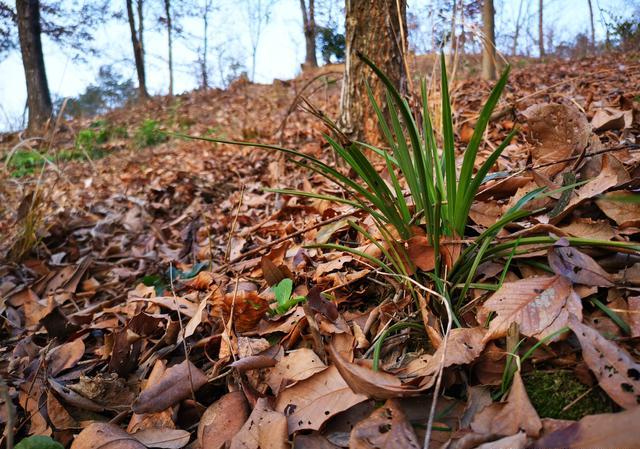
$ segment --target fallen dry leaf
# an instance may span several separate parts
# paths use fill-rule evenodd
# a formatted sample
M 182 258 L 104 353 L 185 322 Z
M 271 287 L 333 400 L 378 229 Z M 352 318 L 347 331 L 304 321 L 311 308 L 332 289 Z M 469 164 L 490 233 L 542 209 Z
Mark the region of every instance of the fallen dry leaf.
M 144 413 L 159 412 L 189 397 L 194 392 L 207 383 L 208 379 L 206 375 L 198 368 L 187 360 L 166 370 L 158 382 L 143 390 L 131 407 L 136 414 Z
M 390 399 L 383 406 L 377 409 L 368 417 L 356 424 L 350 434 L 349 445 L 349 449 L 405 449 L 412 448 L 417 449 L 421 447 L 414 432 L 413 428 L 396 400 Z
M 46 360 L 50 375 L 54 377 L 66 369 L 73 367 L 83 357 L 85 350 L 85 344 L 81 338 L 76 339 L 55 348 L 47 354 Z
M 71 449 L 146 449 L 146 446 L 116 425 L 109 423 L 93 423 L 87 427 L 76 437 L 71 445 Z
M 231 449 L 289 449 L 287 426 L 287 418 L 281 413 L 273 410 L 270 405 L 267 398 L 259 398 L 250 416 L 240 430 L 233 438 L 229 447 Z
M 275 410 L 284 414 L 287 418 L 290 433 L 305 429 L 318 430 L 327 419 L 367 399 L 365 395 L 355 393 L 344 380 L 335 366 L 330 367 L 292 386 L 281 391 L 276 400 Z
M 596 200 L 597 205 L 607 216 L 613 220 L 622 228 L 640 225 L 640 203 L 628 201 L 619 201 L 616 199 L 630 199 L 638 194 L 627 191 L 613 191 L 605 194 Z
M 585 449 L 622 448 L 635 449 L 640 448 L 640 441 L 638 437 L 637 427 L 640 420 L 640 406 L 618 413 L 589 415 L 579 421 L 561 429 L 545 435 L 530 446 L 533 449 L 550 449 L 573 448 Z
M 201 418 L 198 426 L 197 435 L 198 441 L 202 449 L 219 449 L 224 447 L 238 433 L 249 417 L 249 407 L 244 394 L 240 391 L 234 391 L 226 394 L 219 399 L 207 408 Z
M 266 380 L 273 392 L 277 395 L 281 387 L 285 386 L 289 383 L 293 383 L 304 380 L 321 371 L 327 368 L 327 367 L 312 349 L 302 348 L 297 350 L 291 351 L 283 356 L 269 372 Z
M 190 433 L 184 430 L 165 428 L 148 428 L 132 434 L 133 437 L 149 448 L 172 449 L 179 449 L 187 445 L 190 439 Z
M 594 329 L 581 323 L 577 318 L 573 317 L 568 323 L 579 340 L 582 348 L 582 355 L 587 365 L 594 374 L 601 388 L 608 394 L 610 398 L 623 408 L 630 409 L 637 407 L 640 402 L 640 363 L 635 362 L 629 353 L 613 342 L 608 340 Z
M 611 277 L 594 259 L 573 247 L 568 246 L 564 247 L 556 246 L 549 250 L 548 257 L 549 264 L 555 273 L 563 276 L 575 283 L 592 286 L 609 287 L 614 286 Z
M 505 282 L 502 287 L 491 296 L 482 306 L 483 310 L 496 312 L 495 318 L 490 322 L 489 330 L 482 341 L 487 341 L 505 336 L 511 323 L 516 322 L 521 333 L 527 336 L 542 339 L 565 326 L 570 313 L 581 317 L 581 303 L 579 298 L 572 288 L 570 282 L 563 277 L 557 275 L 550 277 L 537 277 L 519 280 L 514 282 Z

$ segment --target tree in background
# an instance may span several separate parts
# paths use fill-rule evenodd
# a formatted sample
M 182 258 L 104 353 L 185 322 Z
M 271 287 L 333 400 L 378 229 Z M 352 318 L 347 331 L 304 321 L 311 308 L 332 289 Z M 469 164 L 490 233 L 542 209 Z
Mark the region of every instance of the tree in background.
M 52 105 L 42 47 L 43 36 L 48 38 L 65 50 L 71 50 L 72 58 L 82 60 L 84 55 L 97 53 L 93 45 L 93 37 L 92 28 L 105 16 L 108 5 L 107 1 L 96 1 L 80 6 L 61 1 L 16 0 L 15 7 L 6 2 L 0 0 L 0 58 L 19 47 L 21 52 L 27 88 L 28 132 L 34 134 L 41 132 L 51 117 Z
M 315 12 L 315 0 L 300 0 L 300 4 L 303 18 L 303 28 L 305 39 L 306 49 L 306 53 L 304 67 L 309 68 L 317 67 L 318 66 L 316 54 L 316 35 Z
M 540 58 L 545 56 L 544 36 L 543 25 L 543 0 L 539 0 L 539 13 L 538 32 L 538 36 L 539 54 Z
M 344 34 L 340 33 L 333 26 L 322 26 L 317 28 L 317 38 L 324 64 L 330 64 L 333 57 L 333 62 L 342 62 L 345 58 L 345 38 Z
M 380 137 L 375 114 L 367 95 L 366 84 L 370 85 L 375 98 L 381 105 L 385 103 L 384 87 L 357 54 L 361 53 L 369 57 L 392 81 L 401 92 L 406 92 L 407 75 L 404 62 L 406 47 L 406 14 L 406 0 L 372 0 L 367 2 L 356 0 L 346 0 L 346 58 L 341 97 L 339 126 L 349 137 L 374 143 L 378 142 Z
M 272 10 L 277 0 L 245 0 L 245 9 L 251 47 L 251 57 L 252 61 L 251 70 L 251 81 L 255 81 L 256 60 L 258 48 L 263 31 L 270 20 Z
M 52 103 L 46 73 L 41 40 L 40 5 L 39 0 L 16 0 L 16 13 L 20 46 L 27 88 L 27 101 L 29 112 L 28 129 L 29 133 L 36 133 L 44 128 L 52 116 Z
M 198 61 L 200 68 L 200 88 L 209 89 L 209 77 L 208 56 L 209 44 L 208 39 L 209 17 L 213 9 L 213 0 L 205 0 L 201 10 L 201 15 L 203 22 L 203 45 L 201 51 L 198 48 Z
M 136 87 L 131 79 L 125 79 L 109 65 L 102 65 L 99 70 L 96 82 L 86 87 L 85 91 L 76 97 L 68 99 L 64 113 L 65 117 L 69 118 L 86 117 L 92 117 L 105 114 L 114 108 L 121 107 L 134 99 L 137 91 Z M 55 105 L 55 110 L 60 111 L 61 106 L 64 99 L 59 99 Z
M 132 0 L 126 0 L 126 5 L 128 21 L 130 27 L 130 31 L 136 69 L 138 80 L 138 90 L 140 99 L 145 99 L 149 97 L 146 85 L 145 65 L 144 61 L 143 24 L 143 0 L 136 0 L 138 22 L 136 26 L 136 20 L 134 14 Z
M 171 5 L 170 0 L 164 0 L 165 21 L 167 30 L 168 42 L 168 55 L 169 77 L 169 95 L 173 97 L 174 89 L 173 66 L 173 54 L 172 47 L 173 49 L 172 32 L 172 22 Z
M 495 38 L 494 19 L 495 12 L 493 2 L 493 0 L 484 0 L 483 3 L 482 17 L 483 27 L 483 42 L 482 65 L 482 77 L 486 80 L 496 80 L 496 66 L 495 62 L 496 56 Z

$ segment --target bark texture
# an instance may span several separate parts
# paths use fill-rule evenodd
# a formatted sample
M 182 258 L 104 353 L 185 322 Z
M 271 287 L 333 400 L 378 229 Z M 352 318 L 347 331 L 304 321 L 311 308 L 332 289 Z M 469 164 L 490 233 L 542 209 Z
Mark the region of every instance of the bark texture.
M 16 9 L 19 38 L 27 90 L 27 102 L 29 114 L 28 129 L 28 134 L 36 134 L 43 130 L 52 114 L 52 105 L 45 67 L 41 39 L 40 4 L 39 0 L 16 0 Z
M 539 35 L 539 55 L 541 58 L 545 56 L 544 38 L 543 23 L 543 0 L 539 0 L 539 25 L 538 29 Z
M 494 13 L 495 15 L 493 0 L 484 0 L 482 13 L 484 41 L 482 63 L 482 75 L 484 80 L 496 80 L 496 68 L 495 61 L 496 57 L 495 44 Z
M 403 58 L 407 43 L 403 41 L 401 29 L 406 30 L 406 0 L 346 0 L 346 61 L 341 96 L 339 126 L 347 136 L 353 139 L 362 140 L 375 144 L 379 143 L 382 139 L 375 114 L 366 93 L 366 82 L 370 85 L 376 99 L 382 107 L 385 103 L 384 87 L 367 65 L 357 55 L 358 51 L 370 58 L 392 81 L 402 93 L 406 93 L 407 79 Z
M 303 28 L 306 46 L 306 54 L 304 66 L 306 68 L 318 66 L 316 54 L 316 36 L 315 13 L 315 0 L 307 0 L 308 6 L 306 4 L 305 0 L 300 0 L 300 4 L 303 18 Z
M 164 0 L 165 11 L 167 23 L 168 45 L 169 86 L 169 95 L 173 96 L 174 91 L 173 70 L 173 63 L 172 40 L 172 22 L 171 13 L 170 0 Z
M 138 87 L 140 99 L 148 98 L 148 94 L 146 86 L 146 79 L 144 61 L 144 55 L 142 37 L 143 28 L 142 19 L 142 0 L 137 0 L 138 18 L 138 26 L 136 30 L 135 18 L 133 10 L 132 0 L 126 0 L 127 14 L 130 27 L 131 38 L 139 86 Z

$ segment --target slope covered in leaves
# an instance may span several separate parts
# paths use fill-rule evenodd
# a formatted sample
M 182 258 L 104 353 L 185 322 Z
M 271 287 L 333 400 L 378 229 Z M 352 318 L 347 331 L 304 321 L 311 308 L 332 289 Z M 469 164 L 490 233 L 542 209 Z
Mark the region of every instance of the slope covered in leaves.
M 543 246 L 530 239 L 513 254 L 500 254 L 478 266 L 459 318 L 461 325 L 446 333 L 437 299 L 427 293 L 414 297 L 360 256 L 310 245 L 342 242 L 373 256 L 379 249 L 350 228 L 349 220 L 375 234 L 371 218 L 344 205 L 271 193 L 264 187 L 287 187 L 339 195 L 338 187 L 271 152 L 186 140 L 176 135 L 156 145 L 137 149 L 134 142 L 144 119 L 154 119 L 162 130 L 184 134 L 277 143 L 334 161 L 322 138 L 323 124 L 292 106 L 302 94 L 328 115 L 335 118 L 340 89 L 335 74 L 315 75 L 267 86 L 238 82 L 227 91 L 196 92 L 172 99 L 162 98 L 108 115 L 104 120 L 129 132 L 100 144 L 108 156 L 90 161 L 52 162 L 23 178 L 4 177 L 0 190 L 2 196 L 1 333 L 0 371 L 6 383 L 0 421 L 11 426 L 18 441 L 29 435 L 49 435 L 71 448 L 107 447 L 280 448 L 325 448 L 422 447 L 430 423 L 430 447 L 637 447 L 633 424 L 640 420 L 640 295 L 640 255 L 626 243 L 640 245 L 640 206 L 633 200 L 638 184 L 640 117 L 640 65 L 635 55 L 618 55 L 573 62 L 527 63 L 515 69 L 486 135 L 479 164 L 515 125 L 522 128 L 476 196 L 468 227 L 480 234 L 530 191 L 543 187 L 556 192 L 527 204 L 534 213 L 503 230 L 491 245 L 496 248 L 508 240 L 551 236 L 556 244 Z M 464 149 L 490 86 L 470 77 L 451 84 L 457 147 Z M 87 122 L 62 123 L 50 140 L 52 153 L 74 144 L 74 136 Z M 409 263 L 429 271 L 429 250 L 415 240 L 396 244 L 408 245 Z M 17 153 L 16 140 L 6 139 L 4 153 Z M 10 414 L 6 397 L 16 409 Z

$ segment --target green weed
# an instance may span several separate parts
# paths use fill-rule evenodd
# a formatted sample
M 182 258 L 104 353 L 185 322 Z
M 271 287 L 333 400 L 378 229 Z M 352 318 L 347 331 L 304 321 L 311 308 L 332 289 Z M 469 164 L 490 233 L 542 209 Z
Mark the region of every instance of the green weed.
M 167 134 L 161 130 L 158 122 L 150 119 L 145 119 L 142 123 L 134 135 L 134 139 L 135 145 L 139 148 L 154 146 L 167 140 Z

